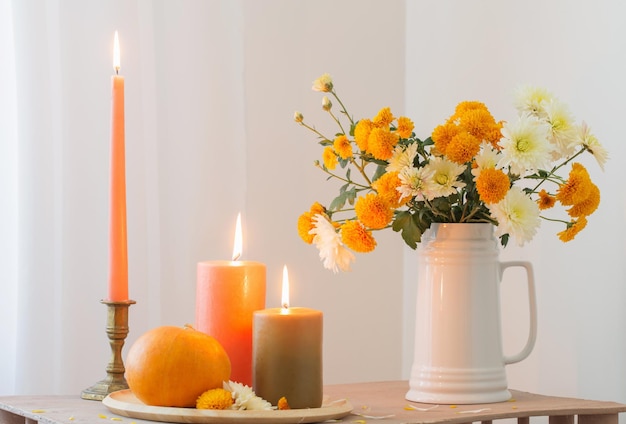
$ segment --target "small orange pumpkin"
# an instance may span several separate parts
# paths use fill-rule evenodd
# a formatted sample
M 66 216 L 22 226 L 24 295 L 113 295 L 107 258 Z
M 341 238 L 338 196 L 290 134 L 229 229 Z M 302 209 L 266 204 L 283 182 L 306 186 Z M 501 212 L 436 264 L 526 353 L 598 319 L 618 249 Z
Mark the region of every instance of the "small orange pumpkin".
M 148 331 L 138 338 L 129 349 L 126 360 L 126 377 L 129 388 L 138 399 L 151 406 L 195 407 L 196 399 L 205 391 L 220 387 L 230 379 L 231 367 L 230 359 L 222 346 L 215 338 L 189 327 L 161 326 Z

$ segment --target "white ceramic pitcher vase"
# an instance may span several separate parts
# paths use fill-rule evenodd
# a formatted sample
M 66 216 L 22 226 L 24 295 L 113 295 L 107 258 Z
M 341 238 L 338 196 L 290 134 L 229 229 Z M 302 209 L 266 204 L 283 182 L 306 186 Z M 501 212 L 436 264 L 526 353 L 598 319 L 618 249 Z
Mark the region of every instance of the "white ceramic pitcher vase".
M 507 383 L 505 365 L 521 361 L 529 355 L 535 344 L 537 323 L 534 278 L 532 266 L 528 261 L 500 262 L 498 242 L 492 224 L 472 223 L 455 223 L 451 224 L 433 224 L 427 238 L 422 240 L 419 255 L 414 359 L 406 399 L 417 402 L 444 404 L 465 404 L 488 403 L 506 401 L 511 397 Z M 521 352 L 511 356 L 505 356 L 502 347 L 500 301 L 500 285 L 503 272 L 507 267 L 524 267 L 527 273 L 530 316 L 529 336 Z

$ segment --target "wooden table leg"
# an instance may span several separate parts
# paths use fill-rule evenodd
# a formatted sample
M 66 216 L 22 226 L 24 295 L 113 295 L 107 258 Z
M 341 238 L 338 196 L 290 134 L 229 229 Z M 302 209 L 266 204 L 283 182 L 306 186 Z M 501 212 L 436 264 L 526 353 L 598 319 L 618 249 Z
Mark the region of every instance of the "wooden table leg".
M 591 414 L 587 415 L 578 415 L 578 424 L 618 424 L 619 419 L 618 414 Z
M 574 415 L 564 415 L 560 416 L 550 416 L 549 419 L 549 424 L 574 424 Z

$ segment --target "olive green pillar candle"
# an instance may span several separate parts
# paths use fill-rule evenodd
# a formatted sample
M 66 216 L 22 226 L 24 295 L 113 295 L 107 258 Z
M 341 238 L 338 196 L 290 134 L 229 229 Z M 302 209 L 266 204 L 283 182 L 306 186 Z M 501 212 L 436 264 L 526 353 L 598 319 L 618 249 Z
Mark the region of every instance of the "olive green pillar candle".
M 322 359 L 323 315 L 321 311 L 299 307 L 288 307 L 286 308 L 272 308 L 254 312 L 253 325 L 253 386 L 256 394 L 276 406 L 279 399 L 284 396 L 292 409 L 321 407 L 323 394 Z

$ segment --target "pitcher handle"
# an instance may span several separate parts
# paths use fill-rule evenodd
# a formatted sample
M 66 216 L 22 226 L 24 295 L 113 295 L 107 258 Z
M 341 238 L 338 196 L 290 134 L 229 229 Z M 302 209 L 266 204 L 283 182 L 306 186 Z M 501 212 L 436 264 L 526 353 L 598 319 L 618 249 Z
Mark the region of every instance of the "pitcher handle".
M 534 347 L 536 341 L 537 325 L 537 313 L 535 289 L 534 276 L 532 265 L 530 262 L 522 261 L 509 261 L 500 263 L 500 276 L 501 278 L 505 269 L 511 267 L 521 267 L 525 268 L 527 274 L 530 315 L 530 322 L 529 335 L 526 343 L 523 349 L 517 354 L 508 356 L 504 356 L 504 364 L 511 364 L 519 362 L 528 357 Z

